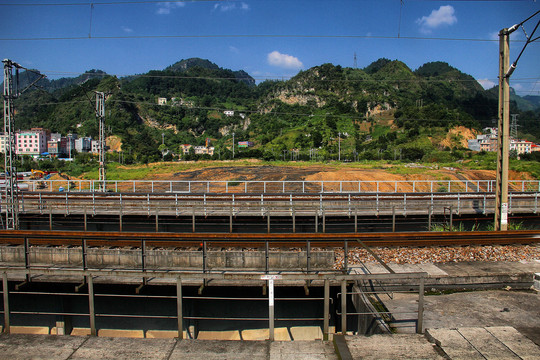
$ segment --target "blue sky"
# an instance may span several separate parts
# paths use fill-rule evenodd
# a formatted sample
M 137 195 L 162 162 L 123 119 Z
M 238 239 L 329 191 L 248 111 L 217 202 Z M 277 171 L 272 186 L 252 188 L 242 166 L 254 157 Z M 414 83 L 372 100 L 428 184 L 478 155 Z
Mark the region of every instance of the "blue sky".
M 325 63 L 353 67 L 355 52 L 358 67 L 362 68 L 382 57 L 401 60 L 414 70 L 429 61 L 443 61 L 473 76 L 488 88 L 497 83 L 498 67 L 498 50 L 497 33 L 501 29 L 522 21 L 540 9 L 540 2 L 532 0 L 514 1 L 453 1 L 403 0 L 402 6 L 399 0 L 263 0 L 162 2 L 117 0 L 0 0 L 0 57 L 11 59 L 26 67 L 38 69 L 51 78 L 76 75 L 90 69 L 99 69 L 120 76 L 146 72 L 153 69 L 162 69 L 182 59 L 193 57 L 207 58 L 220 66 L 234 70 L 243 69 L 260 81 L 269 78 L 288 78 L 301 70 Z M 540 39 L 527 47 L 512 77 L 512 85 L 520 95 L 540 95 Z M 515 59 L 524 45 L 525 35 L 521 29 L 513 34 L 511 46 L 511 62 Z M 525 30 L 530 33 L 540 18 L 540 14 L 525 24 Z M 43 4 L 66 4 L 49 6 Z

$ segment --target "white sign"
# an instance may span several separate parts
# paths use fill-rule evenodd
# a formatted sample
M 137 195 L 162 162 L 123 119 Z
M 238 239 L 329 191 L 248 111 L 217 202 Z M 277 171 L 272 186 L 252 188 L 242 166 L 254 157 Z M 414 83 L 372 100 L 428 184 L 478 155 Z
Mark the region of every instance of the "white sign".
M 269 306 L 272 307 L 274 306 L 274 281 L 273 279 L 269 279 L 268 281 L 269 289 Z
M 501 206 L 501 224 L 507 224 L 508 222 L 508 204 L 506 203 L 502 203 Z
M 261 275 L 261 279 L 264 280 L 280 280 L 282 279 L 282 275 Z

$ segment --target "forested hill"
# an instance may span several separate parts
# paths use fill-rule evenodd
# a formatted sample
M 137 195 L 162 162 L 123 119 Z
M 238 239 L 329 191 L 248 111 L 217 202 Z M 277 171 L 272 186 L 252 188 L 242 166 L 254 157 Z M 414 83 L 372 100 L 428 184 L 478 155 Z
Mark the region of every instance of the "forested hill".
M 62 133 L 74 132 L 82 135 L 97 136 L 97 128 L 93 99 L 94 91 L 107 92 L 106 117 L 108 133 L 122 138 L 122 150 L 131 154 L 133 161 L 156 160 L 161 157 L 158 147 L 164 138 L 166 147 L 173 153 L 179 153 L 179 144 L 188 143 L 202 146 L 208 137 L 224 157 L 228 156 L 234 131 L 236 140 L 252 141 L 256 145 L 245 153 L 258 157 L 278 158 L 284 151 L 318 149 L 319 155 L 328 156 L 335 153 L 338 145 L 346 152 L 370 157 L 391 158 L 398 153 L 417 160 L 442 152 L 458 149 L 464 145 L 464 137 L 458 134 L 448 141 L 449 131 L 458 126 L 471 129 L 493 126 L 493 121 L 497 116 L 497 89 L 485 91 L 475 79 L 443 62 L 426 63 L 414 71 L 399 60 L 380 59 L 363 69 L 350 68 L 325 64 L 308 69 L 285 81 L 265 81 L 258 84 L 247 72 L 224 69 L 205 59 L 193 58 L 180 61 L 164 69 L 118 79 L 99 70 L 92 70 L 75 78 L 52 80 L 43 79 L 38 84 L 42 89 L 27 91 L 17 102 L 16 127 L 21 129 L 40 126 Z M 540 139 L 538 98 L 521 98 L 514 95 L 511 112 L 519 114 L 521 136 L 534 140 Z M 157 106 L 159 97 L 167 99 L 167 105 Z M 226 110 L 235 111 L 233 116 L 224 115 Z

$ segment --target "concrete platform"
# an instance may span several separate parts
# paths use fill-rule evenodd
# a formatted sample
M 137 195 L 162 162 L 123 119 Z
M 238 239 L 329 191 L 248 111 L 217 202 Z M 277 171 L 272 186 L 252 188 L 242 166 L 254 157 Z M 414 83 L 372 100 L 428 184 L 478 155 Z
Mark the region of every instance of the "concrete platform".
M 262 341 L 225 341 L 211 340 L 207 341 L 193 340 L 163 339 L 145 339 L 98 337 L 62 336 L 18 334 L 1 334 L 0 339 L 0 359 L 21 360 L 39 359 L 44 360 L 130 360 L 134 359 L 169 360 L 197 359 L 212 360 L 307 360 L 338 360 L 331 342 L 313 341 L 278 341 L 274 342 Z
M 540 293 L 530 291 L 488 290 L 490 291 L 461 292 L 449 294 L 424 296 L 424 328 L 451 328 L 476 327 L 511 326 L 540 346 Z M 401 294 L 395 293 L 393 299 L 384 298 L 384 303 L 390 311 L 394 313 L 397 319 L 401 319 L 401 312 L 414 311 L 418 308 L 417 295 L 411 294 Z M 414 332 L 414 327 L 400 327 L 396 330 L 401 333 Z
M 413 334 L 385 334 L 383 335 L 374 335 L 369 337 L 357 336 L 345 336 L 346 342 L 353 359 L 373 360 L 380 359 L 445 359 L 436 351 L 436 345 L 429 342 L 423 335 Z
M 465 327 L 456 329 L 427 329 L 426 336 L 417 334 L 394 334 L 374 335 L 369 337 L 353 336 L 345 336 L 346 342 L 352 359 L 448 359 L 455 360 L 516 359 L 529 360 L 540 359 L 540 347 L 511 327 Z
M 425 264 L 390 264 L 389 267 L 397 273 L 418 272 L 426 272 L 428 276 L 425 282 L 426 290 L 430 287 L 443 288 L 450 288 L 454 289 L 459 288 L 474 289 L 501 288 L 510 284 L 513 288 L 528 289 L 534 284 L 534 274 L 540 272 L 540 260 L 532 261 L 506 262 L 484 262 L 478 261 L 451 263 Z M 369 273 L 374 274 L 389 273 L 385 268 L 378 263 L 366 263 L 360 266 L 350 266 L 350 273 L 362 274 Z
M 468 327 L 470 328 L 447 329 L 430 329 L 426 331 L 426 336 L 439 346 L 443 353 L 451 359 L 467 359 L 473 360 L 492 359 L 496 358 L 501 359 L 524 359 L 531 360 L 540 358 L 540 347 L 511 327 Z

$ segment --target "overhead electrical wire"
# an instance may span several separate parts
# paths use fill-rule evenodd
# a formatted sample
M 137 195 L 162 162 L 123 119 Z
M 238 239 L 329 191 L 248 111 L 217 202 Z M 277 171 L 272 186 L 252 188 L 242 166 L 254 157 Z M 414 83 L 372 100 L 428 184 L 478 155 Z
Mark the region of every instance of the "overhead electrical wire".
M 47 41 L 70 40 L 87 40 L 92 39 L 96 40 L 127 39 L 178 39 L 189 38 L 193 39 L 216 38 L 285 38 L 328 39 L 359 39 L 414 40 L 437 41 L 457 41 L 480 42 L 497 42 L 500 40 L 494 39 L 463 38 L 428 37 L 412 36 L 398 36 L 356 35 L 319 35 L 297 34 L 209 34 L 203 35 L 188 34 L 184 35 L 127 35 L 105 36 L 70 36 L 48 37 L 1 37 L 0 41 Z M 511 42 L 520 43 L 524 43 L 526 40 L 511 40 Z
M 180 3 L 214 2 L 216 3 L 223 2 L 244 2 L 247 0 L 166 0 L 168 1 L 160 0 L 128 0 L 126 1 L 96 1 L 80 3 L 82 2 L 67 2 L 63 3 L 59 2 L 53 3 L 42 2 L 42 3 L 31 2 L 25 3 L 8 3 L 0 4 L 0 6 L 89 6 L 90 4 L 99 5 L 121 5 L 144 4 Z M 476 2 L 536 2 L 536 0 L 473 0 Z M 472 0 L 448 0 L 445 2 L 469 2 Z M 434 0 L 407 0 L 410 2 L 423 2 L 421 1 L 430 2 Z M 366 2 L 373 0 L 362 0 Z M 321 2 L 328 0 L 320 0 Z

